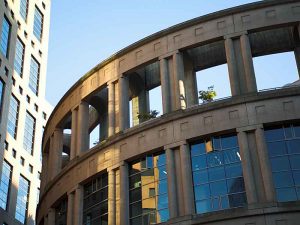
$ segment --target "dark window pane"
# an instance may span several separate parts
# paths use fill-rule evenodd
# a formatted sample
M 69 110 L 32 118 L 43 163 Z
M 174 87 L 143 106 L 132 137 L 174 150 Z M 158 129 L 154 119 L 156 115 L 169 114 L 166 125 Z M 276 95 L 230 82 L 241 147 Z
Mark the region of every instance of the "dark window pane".
M 203 143 L 198 144 L 192 145 L 191 150 L 191 155 L 194 156 L 202 154 L 205 154 L 206 152 L 205 148 L 205 144 Z
M 129 196 L 130 202 L 133 202 L 141 200 L 141 188 L 137 188 L 135 189 L 130 191 Z
M 202 171 L 197 171 L 193 172 L 193 176 L 194 184 L 195 185 L 206 183 L 208 182 L 208 175 L 207 170 L 200 170 Z
M 290 170 L 289 159 L 288 161 L 288 156 L 285 156 L 281 157 L 271 158 L 271 164 L 272 170 L 273 172 L 280 171 L 286 171 Z
M 206 199 L 210 197 L 210 192 L 209 185 L 207 184 L 205 185 L 203 185 L 195 186 L 195 199 L 197 200 L 201 200 Z
M 293 171 L 293 174 L 294 182 L 296 186 L 300 186 L 300 171 Z
M 292 155 L 290 156 L 289 157 L 292 171 L 293 170 L 299 170 L 300 168 L 300 155 Z
M 130 189 L 133 188 L 140 187 L 141 185 L 141 175 L 139 174 L 135 175 L 134 175 L 129 178 L 129 185 Z
M 237 137 L 235 136 L 231 136 L 227 137 L 222 137 L 222 149 L 233 148 L 238 146 L 237 141 Z
M 236 162 L 240 162 L 241 160 L 239 152 L 239 149 L 237 148 L 233 148 L 235 149 L 227 150 L 226 150 L 223 152 L 224 156 L 224 160 L 225 164 L 233 163 Z
M 142 202 L 140 201 L 141 202 L 134 203 L 130 205 L 130 217 L 134 217 L 142 214 Z
M 218 151 L 207 154 L 207 165 L 210 167 L 218 166 L 223 165 L 223 157 L 222 152 L 216 152 Z
M 271 141 L 282 140 L 284 139 L 284 133 L 282 128 L 277 129 L 265 130 L 265 136 L 267 141 Z
M 294 126 L 294 130 L 295 134 L 296 137 L 300 137 L 300 125 L 296 125 L 298 126 Z
M 140 216 L 141 217 L 136 217 L 136 218 L 129 220 L 132 222 L 129 224 L 134 225 L 141 225 L 142 223 L 142 217 Z
M 141 170 L 141 166 L 140 162 L 136 162 L 136 163 L 130 165 L 129 170 L 129 171 L 131 175 L 134 174 L 139 173 Z
M 206 156 L 204 155 L 200 156 L 193 157 L 192 162 L 192 169 L 193 171 L 203 169 L 207 167 L 206 158 Z
M 215 167 L 208 169 L 209 176 L 209 180 L 211 181 L 215 181 L 218 180 L 225 179 L 225 174 L 224 167 Z
M 245 189 L 244 181 L 243 178 L 236 178 L 232 179 L 228 179 L 227 181 L 228 189 L 228 193 L 234 193 L 243 192 Z
M 227 194 L 227 188 L 226 181 L 217 181 L 219 182 L 210 183 L 210 188 L 212 197 L 213 196 L 218 196 Z
M 245 193 L 241 193 L 239 194 L 233 194 L 228 196 L 229 200 L 230 207 L 237 207 L 244 206 L 246 203 L 247 202 L 246 195 Z
M 293 139 L 295 140 L 290 140 L 285 143 L 287 143 L 288 153 L 291 154 L 295 154 L 300 153 L 300 139 Z
M 199 214 L 209 212 L 211 211 L 211 201 L 209 200 L 204 200 L 200 201 L 197 201 L 196 204 L 196 208 L 197 214 Z
M 280 202 L 288 201 L 292 201 L 297 200 L 297 198 L 295 188 L 281 188 L 276 190 L 277 194 L 277 200 Z
M 293 178 L 291 173 L 289 172 L 279 172 L 277 173 L 273 173 L 273 177 L 275 186 L 277 188 L 285 187 L 289 187 L 293 186 L 294 182 L 293 184 Z
M 283 155 L 287 154 L 285 141 L 278 141 L 280 142 L 275 142 L 267 143 L 267 145 L 270 158 L 271 157 L 282 155 Z
M 229 178 L 238 177 L 242 176 L 242 171 L 241 164 L 239 163 L 234 164 L 226 165 L 225 169 L 226 173 L 226 177 Z
M 164 222 L 166 222 L 169 218 L 169 210 L 167 209 L 163 209 L 165 210 L 159 210 L 157 213 L 157 223 Z

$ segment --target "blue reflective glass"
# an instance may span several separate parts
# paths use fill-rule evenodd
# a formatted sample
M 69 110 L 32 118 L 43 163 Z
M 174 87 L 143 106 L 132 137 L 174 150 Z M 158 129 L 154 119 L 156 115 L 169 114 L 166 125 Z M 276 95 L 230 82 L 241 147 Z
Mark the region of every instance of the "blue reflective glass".
M 267 141 L 273 141 L 280 140 L 284 139 L 284 132 L 282 128 L 277 129 L 265 130 L 265 137 Z
M 293 171 L 293 174 L 294 182 L 296 186 L 300 186 L 300 171 Z
M 167 170 L 165 164 L 164 166 L 156 167 L 158 168 L 154 170 L 156 170 L 154 173 L 156 177 L 156 180 L 166 179 L 167 177 Z
M 201 200 L 206 199 L 210 197 L 210 189 L 208 184 L 203 185 L 195 186 L 195 199 L 197 200 Z
M 295 127 L 294 125 L 294 132 L 296 137 L 300 137 L 300 125 L 296 125 Z
M 228 179 L 227 181 L 228 191 L 230 193 L 234 193 L 243 192 L 245 189 L 244 182 L 243 178 L 236 178 L 232 179 Z
M 36 37 L 40 42 L 42 37 L 43 23 L 43 15 L 37 7 L 35 9 L 34 17 L 33 32 Z
M 10 33 L 11 29 L 11 25 L 6 17 L 4 17 L 2 24 L 2 30 L 0 44 L 0 49 L 2 54 L 6 57 L 8 57 L 9 45 Z
M 209 169 L 208 168 L 209 179 L 210 181 L 214 181 L 218 180 L 225 179 L 225 174 L 224 167 L 214 167 Z
M 237 139 L 237 137 L 235 136 L 231 136 L 227 137 L 222 137 L 221 141 L 222 145 L 222 149 L 233 148 L 238 146 Z
M 293 137 L 292 128 L 293 127 L 288 126 L 284 128 L 285 138 L 288 139 L 292 138 Z
M 158 183 L 158 193 L 159 195 L 165 193 L 167 193 L 168 189 L 167 182 L 167 180 L 160 180 Z
M 146 159 L 147 164 L 147 168 L 153 168 L 153 157 L 151 156 L 147 156 Z
M 166 163 L 166 157 L 165 153 L 161 153 L 160 155 L 154 157 L 154 161 L 156 161 L 157 166 L 165 165 Z
M 225 170 L 227 179 L 228 178 L 230 178 L 242 176 L 242 169 L 240 163 L 238 163 L 234 164 L 226 165 Z
M 163 209 L 168 208 L 168 198 L 167 194 L 163 194 L 165 195 L 159 195 L 157 199 L 158 203 L 157 204 L 157 209 L 159 210 Z
M 277 188 L 285 187 L 289 187 L 293 186 L 294 182 L 293 183 L 293 178 L 291 172 L 275 172 L 277 173 L 273 173 L 273 177 L 275 186 Z
M 196 204 L 196 210 L 198 214 L 203 213 L 209 212 L 212 211 L 211 208 L 211 201 L 209 200 L 203 200 L 201 201 L 197 201 Z
M 206 158 L 206 156 L 204 155 L 200 155 L 202 156 L 197 156 L 193 158 L 192 163 L 192 170 L 198 170 L 203 169 L 207 167 Z
M 285 171 L 290 170 L 290 168 L 288 156 L 280 156 L 282 157 L 271 158 L 271 163 L 272 171 L 274 172 L 281 171 Z
M 205 154 L 206 152 L 205 148 L 205 144 L 203 143 L 199 143 L 201 144 L 196 144 L 191 146 L 191 155 L 194 156 L 202 154 Z
M 223 159 L 223 155 L 222 152 L 214 151 L 216 152 L 212 152 L 208 154 L 207 155 L 207 163 L 208 167 L 220 166 L 224 163 Z
M 299 170 L 300 168 L 300 155 L 293 155 L 289 156 L 289 158 L 292 171 L 293 170 Z
M 163 209 L 165 210 L 161 210 L 157 212 L 157 220 L 158 224 L 160 222 L 166 222 L 169 218 L 169 210 L 167 209 Z
M 206 183 L 208 182 L 208 174 L 207 170 L 200 170 L 202 171 L 197 171 L 193 172 L 193 176 L 194 184 L 195 185 Z
M 221 149 L 221 141 L 219 137 L 215 137 L 217 138 L 213 138 L 213 148 L 217 150 L 220 149 Z
M 27 212 L 28 203 L 29 189 L 30 184 L 29 183 L 24 177 L 20 176 L 19 181 L 19 185 L 17 197 L 16 209 L 15 214 L 15 218 L 19 221 L 24 224 Z
M 210 183 L 210 185 L 211 195 L 214 196 L 226 195 L 227 193 L 227 188 L 226 181 L 218 181 L 216 182 Z
M 233 148 L 235 149 L 226 150 L 223 152 L 224 156 L 224 160 L 225 164 L 227 164 L 241 161 L 240 155 L 239 153 L 239 149 L 237 148 Z
M 288 201 L 292 201 L 297 199 L 297 197 L 296 193 L 295 188 L 279 188 L 281 189 L 276 189 L 277 196 L 277 200 L 280 202 Z
M 245 193 L 242 193 L 238 194 L 233 194 L 228 196 L 229 200 L 229 203 L 230 207 L 240 207 L 245 205 L 247 201 L 246 196 L 246 194 Z
M 300 153 L 300 139 L 296 139 L 287 141 L 286 140 L 288 152 L 290 154 L 295 154 Z
M 285 141 L 279 141 L 275 142 L 267 143 L 268 151 L 270 157 L 282 155 L 288 154 L 287 153 Z

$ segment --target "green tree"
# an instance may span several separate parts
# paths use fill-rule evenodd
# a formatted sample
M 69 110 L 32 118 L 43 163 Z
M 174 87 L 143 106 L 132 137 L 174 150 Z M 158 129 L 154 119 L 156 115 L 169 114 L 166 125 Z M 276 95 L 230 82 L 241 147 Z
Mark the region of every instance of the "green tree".
M 214 90 L 214 86 L 212 86 L 214 85 L 210 86 L 206 89 L 208 90 L 203 90 L 199 91 L 199 99 L 201 99 L 203 103 L 208 102 L 214 101 L 213 100 L 217 95 L 216 91 Z

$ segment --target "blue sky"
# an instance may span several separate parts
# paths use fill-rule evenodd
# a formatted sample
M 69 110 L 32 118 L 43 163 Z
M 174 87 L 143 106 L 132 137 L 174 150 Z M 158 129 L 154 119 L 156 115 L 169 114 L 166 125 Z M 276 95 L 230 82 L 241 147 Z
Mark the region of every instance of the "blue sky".
M 158 31 L 193 18 L 213 12 L 235 6 L 253 2 L 249 0 L 211 0 L 207 1 L 201 0 L 133 0 L 122 1 L 112 0 L 96 0 L 82 1 L 76 0 L 52 0 L 49 50 L 46 97 L 51 104 L 55 105 L 68 89 L 82 76 L 94 66 L 114 53 L 138 40 Z M 294 56 L 292 52 L 262 57 L 254 58 L 254 63 L 257 81 L 259 89 L 281 86 L 287 83 L 292 82 L 298 78 Z M 227 65 L 223 65 L 199 72 L 198 71 L 197 76 L 198 90 L 206 89 L 209 86 L 214 85 L 219 98 L 225 97 L 230 95 L 230 91 L 228 77 Z M 161 111 L 160 90 L 156 89 L 149 94 L 157 100 L 151 102 L 151 108 Z

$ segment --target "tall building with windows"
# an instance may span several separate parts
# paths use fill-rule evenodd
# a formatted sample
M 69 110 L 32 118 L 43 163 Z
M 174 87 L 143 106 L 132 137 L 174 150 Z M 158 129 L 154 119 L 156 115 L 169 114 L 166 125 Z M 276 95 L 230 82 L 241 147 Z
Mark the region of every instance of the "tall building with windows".
M 184 22 L 149 36 L 121 50 L 92 69 L 70 88 L 54 109 L 47 123 L 43 140 L 43 162 L 40 203 L 37 210 L 37 225 L 135 225 L 170 224 L 241 225 L 249 224 L 272 225 L 298 225 L 300 220 L 300 88 L 299 84 L 300 68 L 300 0 L 268 0 L 253 3 L 224 10 Z M 258 90 L 257 71 L 253 62 L 254 57 L 292 51 L 295 61 L 296 81 L 291 84 L 266 90 Z M 222 65 L 227 65 L 231 96 L 222 99 L 199 102 L 195 72 Z M 157 101 L 162 98 L 163 115 L 152 119 L 149 107 L 151 100 Z M 93 146 L 88 143 L 93 130 L 97 130 L 99 141 Z M 149 92 L 158 86 L 161 90 L 161 95 L 154 99 L 149 98 Z M 8 178 L 11 167 L 5 166 Z
M 41 160 L 41 144 L 43 131 L 47 120 L 52 108 L 45 98 L 46 75 L 50 16 L 50 0 L 1 0 L 0 5 L 0 122 L 0 224 L 10 225 L 21 224 L 35 225 L 36 207 L 38 202 L 40 190 Z

